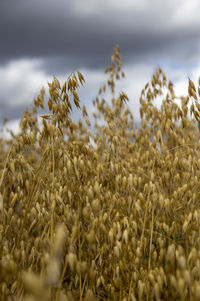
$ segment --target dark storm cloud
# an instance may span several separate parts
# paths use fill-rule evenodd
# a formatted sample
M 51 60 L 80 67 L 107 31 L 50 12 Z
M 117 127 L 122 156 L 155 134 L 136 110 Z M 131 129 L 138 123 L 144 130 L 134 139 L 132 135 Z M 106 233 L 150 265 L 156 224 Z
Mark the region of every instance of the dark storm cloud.
M 168 65 L 175 69 L 177 65 L 190 69 L 199 61 L 200 39 L 200 21 L 199 17 L 200 5 L 199 0 L 170 0 L 166 1 L 154 0 L 125 0 L 121 1 L 113 0 L 33 0 L 0 0 L 0 79 L 1 84 L 0 107 L 0 121 L 7 114 L 11 120 L 20 118 L 26 104 L 30 103 L 36 92 L 36 88 L 46 83 L 54 75 L 63 79 L 73 71 L 83 69 L 90 80 L 90 85 L 84 96 L 84 100 L 93 96 L 98 76 L 106 65 L 110 64 L 110 57 L 116 44 L 119 44 L 123 62 L 127 69 L 136 71 L 137 75 L 134 80 L 136 88 L 143 85 L 143 81 L 147 80 L 147 72 L 151 73 L 155 65 Z M 133 85 L 129 81 L 129 86 L 133 93 Z M 129 72 L 130 77 L 134 76 Z M 136 69 L 132 68 L 135 64 Z
M 16 119 L 21 119 L 22 116 L 24 111 L 24 110 L 28 107 L 23 104 L 24 105 L 19 105 L 15 106 L 15 109 L 12 108 L 5 103 L 1 102 L 0 119 L 1 123 L 6 116 L 7 118 L 8 116 L 9 120 Z M 0 124 L 0 128 L 2 125 L 3 124 Z
M 17 1 L 9 0 L 0 4 L 1 19 L 0 20 L 1 50 L 1 60 L 4 61 L 21 57 L 39 57 L 48 58 L 62 56 L 66 56 L 72 61 L 80 63 L 85 58 L 88 65 L 95 57 L 100 57 L 99 62 L 101 63 L 101 57 L 104 57 L 113 46 L 113 38 L 109 39 L 109 34 L 102 26 L 102 24 L 95 24 L 95 20 L 92 18 L 82 20 L 81 18 L 75 15 L 72 9 L 66 7 L 62 10 L 57 7 L 63 1 L 57 1 L 57 5 L 51 7 L 52 1 L 39 1 L 30 2 L 21 0 Z
M 144 57 L 151 59 L 159 54 L 163 56 L 170 54 L 172 57 L 190 61 L 196 58 L 199 48 L 197 44 L 197 40 L 199 36 L 199 27 L 183 25 L 176 27 L 170 26 L 172 15 L 172 3 L 170 0 L 168 5 L 160 4 L 162 1 L 155 0 L 144 2 L 144 6 L 136 9 L 132 8 L 127 10 L 113 9 L 106 7 L 104 0 L 100 7 L 98 2 L 94 0 L 93 9 L 93 13 L 87 13 L 87 8 L 84 8 L 83 3 L 86 5 L 93 3 L 89 1 L 73 1 L 56 0 L 58 1 L 46 0 L 41 1 L 36 0 L 32 1 L 22 0 L 1 0 L 0 5 L 0 34 L 1 38 L 0 63 L 2 64 L 9 60 L 24 57 L 33 58 L 38 57 L 44 59 L 44 67 L 51 73 L 55 68 L 59 71 L 66 70 L 66 67 L 73 68 L 84 67 L 95 68 L 106 65 L 114 47 L 118 43 L 120 47 L 124 63 L 130 60 L 133 62 L 140 60 Z M 80 4 L 79 11 L 76 4 Z M 85 14 L 81 9 L 86 9 Z M 151 7 L 148 5 L 151 1 Z

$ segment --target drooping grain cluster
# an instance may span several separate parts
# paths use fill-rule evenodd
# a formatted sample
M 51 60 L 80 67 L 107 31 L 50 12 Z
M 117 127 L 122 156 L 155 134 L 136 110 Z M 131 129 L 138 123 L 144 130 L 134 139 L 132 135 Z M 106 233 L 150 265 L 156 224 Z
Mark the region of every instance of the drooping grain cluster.
M 79 86 L 84 83 L 83 75 L 79 72 L 71 74 L 62 87 L 56 77 L 49 85 L 48 111 L 38 118 L 37 112 L 39 107 L 45 108 L 44 100 L 45 92 L 43 88 L 34 103 L 32 111 L 26 110 L 20 123 L 21 131 L 6 141 L 0 139 L 0 300 L 44 301 L 101 300 L 200 300 L 200 211 L 199 207 L 200 191 L 200 143 L 199 139 L 200 119 L 200 81 L 198 89 L 190 79 L 187 97 L 181 97 L 181 106 L 175 102 L 176 98 L 172 82 L 168 80 L 160 67 L 153 75 L 151 82 L 146 84 L 140 96 L 140 112 L 142 121 L 139 129 L 135 129 L 132 111 L 127 106 L 128 97 L 124 91 L 109 104 L 102 95 L 109 88 L 113 94 L 117 80 L 124 76 L 119 48 L 116 46 L 111 65 L 104 70 L 110 75 L 108 81 L 99 90 L 99 94 L 93 102 L 96 109 L 94 116 L 97 120 L 95 130 L 91 130 L 86 108 L 81 106 L 78 93 Z M 76 123 L 71 120 L 72 103 L 82 111 L 83 119 Z M 162 104 L 159 110 L 153 103 L 158 97 L 162 99 Z M 98 120 L 101 116 L 105 120 L 104 125 L 98 125 Z M 194 103 L 188 110 L 189 99 Z M 188 111 L 195 117 L 195 120 L 188 116 Z M 42 128 L 38 123 L 42 117 Z M 95 144 L 90 143 L 91 138 Z

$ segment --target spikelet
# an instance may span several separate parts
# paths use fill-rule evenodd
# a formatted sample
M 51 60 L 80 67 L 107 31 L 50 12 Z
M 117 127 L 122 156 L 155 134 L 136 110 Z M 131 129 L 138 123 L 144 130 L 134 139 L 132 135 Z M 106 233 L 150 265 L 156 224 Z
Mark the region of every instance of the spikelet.
M 82 72 L 81 74 L 78 70 L 78 77 L 81 84 L 82 86 L 83 84 L 83 82 L 85 82 L 84 78 L 82 74 Z

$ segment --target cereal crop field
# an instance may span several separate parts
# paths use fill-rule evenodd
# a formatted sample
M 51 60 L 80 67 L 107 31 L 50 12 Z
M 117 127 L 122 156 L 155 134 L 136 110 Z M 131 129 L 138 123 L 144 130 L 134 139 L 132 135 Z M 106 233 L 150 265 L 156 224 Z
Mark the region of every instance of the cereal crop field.
M 32 108 L 25 111 L 20 122 L 20 132 L 16 134 L 12 133 L 9 139 L 0 138 L 0 301 L 66 301 L 121 300 L 125 301 L 148 300 L 200 300 L 200 112 L 200 79 L 197 86 L 189 78 L 188 85 L 188 94 L 180 98 L 177 105 L 173 84 L 159 67 L 141 92 L 140 101 L 141 124 L 138 130 L 134 126 L 134 116 L 131 110 L 134 106 L 128 98 L 126 92 L 121 92 L 108 102 L 104 97 L 105 90 L 114 94 L 117 83 L 124 75 L 119 47 L 117 44 L 111 57 L 111 65 L 105 68 L 105 73 L 108 78 L 93 101 L 96 123 L 92 130 L 86 107 L 82 105 L 79 96 L 79 87 L 84 84 L 84 75 L 78 71 L 71 74 L 62 86 L 56 77 L 49 84 L 48 110 L 39 115 L 37 111 L 45 107 L 45 91 L 42 87 L 39 95 L 33 102 Z M 71 119 L 72 103 L 82 112 L 82 119 L 76 123 Z M 163 99 L 159 109 L 154 105 L 157 98 Z M 98 125 L 99 116 L 105 120 L 104 125 Z M 42 127 L 38 124 L 42 119 Z

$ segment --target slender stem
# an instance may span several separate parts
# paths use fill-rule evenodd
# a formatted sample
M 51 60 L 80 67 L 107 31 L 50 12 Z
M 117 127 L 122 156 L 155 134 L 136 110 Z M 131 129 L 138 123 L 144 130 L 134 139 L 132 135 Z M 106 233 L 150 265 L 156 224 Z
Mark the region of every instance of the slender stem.
M 54 182 L 55 172 L 55 160 L 54 145 L 54 134 L 52 130 L 51 136 L 51 140 L 52 150 L 52 154 L 53 168 L 53 180 Z
M 154 216 L 154 208 L 153 206 L 152 212 L 152 216 L 151 231 L 150 241 L 149 254 L 148 268 L 148 272 L 150 270 L 151 260 L 151 249 L 152 245 L 153 231 Z
M 65 261 L 64 265 L 60 279 L 57 290 L 56 295 L 55 301 L 58 301 L 60 291 L 62 284 L 65 274 L 68 262 L 67 260 L 67 256 L 65 256 Z
M 3 181 L 6 169 L 6 168 L 9 158 L 11 152 L 12 146 L 11 147 L 6 158 L 5 165 L 4 163 L 4 168 L 1 176 L 0 183 L 0 188 L 1 188 Z
M 54 145 L 54 138 L 53 127 L 52 125 L 51 139 L 52 155 L 52 160 L 53 168 L 52 172 L 53 176 L 53 185 L 54 187 L 55 177 L 55 160 Z M 53 241 L 53 235 L 54 219 L 54 208 L 52 208 L 51 219 L 51 245 Z
M 17 240 L 16 244 L 13 247 L 11 251 L 11 253 L 13 253 L 15 249 L 18 245 L 21 239 L 21 238 L 23 231 L 27 218 L 27 217 L 31 203 L 34 190 L 36 186 L 39 174 L 41 171 L 41 167 L 44 162 L 44 160 L 46 153 L 46 149 L 45 151 L 40 162 L 39 166 L 37 170 L 29 193 L 24 217 L 20 230 Z
M 80 235 L 80 199 L 79 197 L 78 204 L 78 213 L 79 227 L 78 236 L 79 252 L 79 264 L 81 261 L 81 250 Z M 81 271 L 79 277 L 79 281 L 80 297 L 80 301 L 82 301 L 82 286 Z
M 148 193 L 147 202 L 145 210 L 145 213 L 143 226 L 141 237 L 140 246 L 141 249 L 142 245 L 144 236 L 145 227 L 146 223 L 147 215 L 149 204 L 150 190 L 150 185 L 149 183 Z

